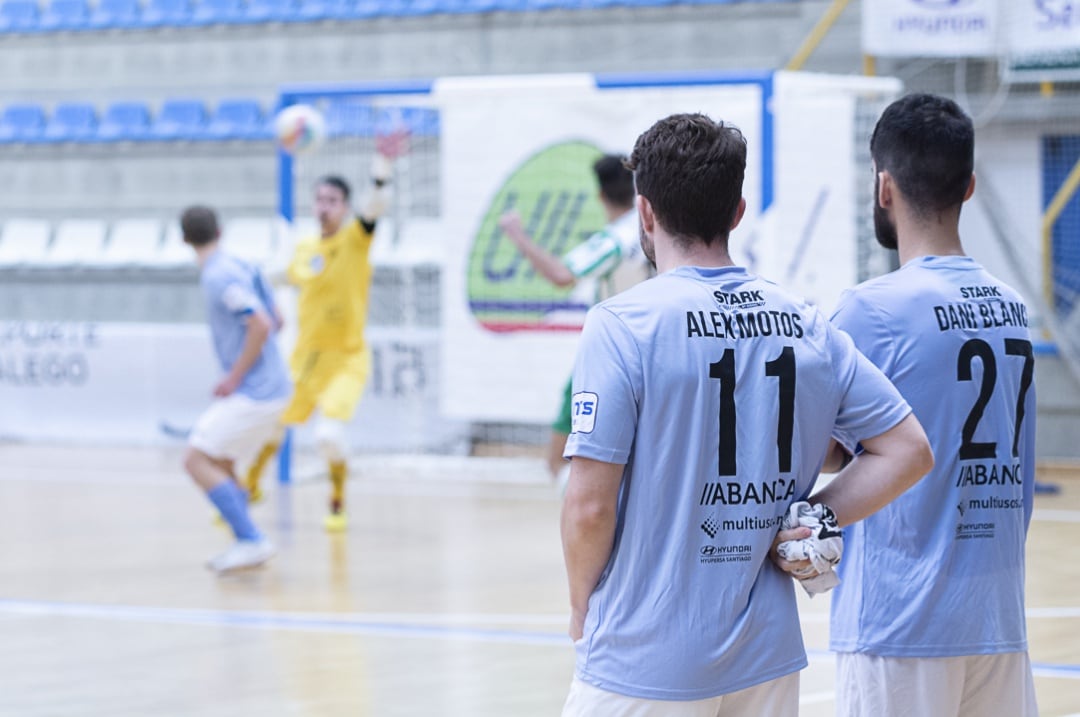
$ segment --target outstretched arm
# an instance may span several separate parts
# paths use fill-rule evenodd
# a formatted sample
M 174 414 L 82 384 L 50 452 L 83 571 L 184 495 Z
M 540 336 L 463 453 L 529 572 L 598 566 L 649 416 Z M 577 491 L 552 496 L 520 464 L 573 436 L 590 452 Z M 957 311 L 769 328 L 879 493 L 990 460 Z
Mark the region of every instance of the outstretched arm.
M 504 233 L 526 258 L 535 269 L 551 283 L 560 287 L 568 287 L 576 284 L 576 278 L 562 260 L 534 242 L 525 230 L 520 215 L 515 211 L 508 211 L 499 218 L 499 226 Z
M 385 212 L 389 205 L 390 195 L 389 187 L 392 177 L 394 161 L 408 151 L 409 132 L 403 128 L 386 135 L 382 135 L 376 138 L 376 153 L 373 159 L 370 174 L 372 185 L 360 205 L 357 217 L 368 232 L 373 232 L 377 221 Z

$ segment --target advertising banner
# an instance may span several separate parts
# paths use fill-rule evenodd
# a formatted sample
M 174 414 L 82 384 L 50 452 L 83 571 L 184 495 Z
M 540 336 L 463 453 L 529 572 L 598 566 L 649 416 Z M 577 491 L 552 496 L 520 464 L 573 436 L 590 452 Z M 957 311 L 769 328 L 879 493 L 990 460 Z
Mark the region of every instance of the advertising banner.
M 440 107 L 442 132 L 443 224 L 448 243 L 443 276 L 443 373 L 442 409 L 448 416 L 482 421 L 549 422 L 553 419 L 572 366 L 581 321 L 589 303 L 573 298 L 568 289 L 557 289 L 540 277 L 498 227 L 498 218 L 508 209 L 518 210 L 536 242 L 559 256 L 605 225 L 591 165 L 602 153 L 629 154 L 637 137 L 657 120 L 676 112 L 702 112 L 740 127 L 750 146 L 745 186 L 748 208 L 743 227 L 754 227 L 761 212 L 762 101 L 761 86 L 749 83 L 700 86 L 676 85 L 603 89 L 588 74 L 532 77 L 497 77 L 439 80 L 434 95 Z
M 1031 0 L 1010 0 L 1007 4 L 996 0 L 864 0 L 862 5 L 863 41 L 863 53 L 874 56 L 976 57 L 998 55 L 1001 7 L 1014 2 L 1027 2 Z
M 1002 4 L 1008 29 L 1007 42 L 1007 77 L 1010 81 L 1075 80 L 1080 76 L 1080 15 L 1073 0 L 1011 0 Z
M 0 321 L 0 439 L 139 445 L 183 441 L 200 414 L 213 402 L 212 389 L 222 376 L 206 326 L 195 324 L 158 324 Z M 437 329 L 371 327 L 366 334 L 372 351 L 372 374 L 347 435 L 354 449 L 375 451 L 455 449 L 467 434 L 466 427 L 444 419 L 438 414 L 439 346 Z M 300 444 L 310 443 L 310 428 L 298 433 Z

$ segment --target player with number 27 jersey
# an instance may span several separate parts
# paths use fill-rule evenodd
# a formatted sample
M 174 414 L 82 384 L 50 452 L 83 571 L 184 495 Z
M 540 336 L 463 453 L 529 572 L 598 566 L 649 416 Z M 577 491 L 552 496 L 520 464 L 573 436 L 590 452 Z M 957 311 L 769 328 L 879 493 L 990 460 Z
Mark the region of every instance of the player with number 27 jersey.
M 934 448 L 936 466 L 925 479 L 881 511 L 845 530 L 847 549 L 839 570 L 842 582 L 832 601 L 831 649 L 898 657 L 938 657 L 1026 651 L 1023 574 L 1025 537 L 1031 515 L 1034 480 L 1035 392 L 1033 382 L 1034 363 L 1026 306 L 1018 294 L 967 256 L 924 256 L 910 261 L 897 271 L 862 284 L 844 295 L 832 322 L 852 335 L 859 349 L 888 375 L 912 406 Z
M 707 268 L 682 265 L 600 304 L 588 314 L 574 376 L 573 427 L 565 455 L 625 465 L 619 496 L 614 550 L 587 607 L 583 638 L 576 642 L 578 678 L 601 689 L 650 700 L 697 700 L 733 692 L 801 670 L 806 664 L 791 578 L 772 564 L 767 555 L 789 504 L 809 497 L 832 435 L 849 444 L 881 435 L 901 422 L 912 410 L 881 372 L 856 350 L 850 338 L 804 301 L 738 267 Z

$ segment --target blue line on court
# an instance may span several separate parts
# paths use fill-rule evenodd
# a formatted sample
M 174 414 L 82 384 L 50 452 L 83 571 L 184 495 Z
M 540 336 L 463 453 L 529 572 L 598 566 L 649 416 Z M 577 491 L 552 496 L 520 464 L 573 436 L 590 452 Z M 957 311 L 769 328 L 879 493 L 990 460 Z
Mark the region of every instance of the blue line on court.
M 570 647 L 569 637 L 560 633 L 414 624 L 398 622 L 380 622 L 352 617 L 315 616 L 308 614 L 166 608 L 24 600 L 0 599 L 0 614 L 48 617 L 69 617 L 152 623 L 283 630 L 397 637 L 457 639 L 470 641 Z M 1080 679 L 1080 664 L 1031 663 L 1035 676 Z M 811 649 L 806 651 L 809 659 L 831 659 L 834 654 L 827 650 Z
M 516 645 L 533 645 L 569 648 L 571 642 L 566 635 L 554 633 L 501 630 L 483 627 L 468 627 L 382 622 L 279 612 L 264 612 L 233 610 L 197 610 L 174 608 L 156 608 L 125 605 L 100 605 L 73 603 L 57 603 L 47 600 L 24 600 L 0 599 L 0 614 L 48 618 L 80 618 L 181 625 L 198 625 L 210 627 L 246 627 L 261 630 L 279 630 L 346 635 L 372 635 L 384 637 L 427 637 L 468 640 L 482 642 L 509 642 Z M 1080 664 L 1055 664 L 1047 662 L 1035 662 L 1030 665 L 1036 677 L 1055 677 L 1080 680 Z M 826 650 L 807 650 L 807 657 L 816 660 L 832 659 L 833 653 Z
M 345 617 L 319 616 L 283 613 L 187 609 L 116 605 L 103 605 L 38 601 L 0 600 L 0 614 L 57 617 L 75 617 L 138 622 L 321 632 L 407 637 L 439 638 L 523 644 L 569 646 L 569 638 L 561 633 L 506 630 L 497 629 L 382 622 Z

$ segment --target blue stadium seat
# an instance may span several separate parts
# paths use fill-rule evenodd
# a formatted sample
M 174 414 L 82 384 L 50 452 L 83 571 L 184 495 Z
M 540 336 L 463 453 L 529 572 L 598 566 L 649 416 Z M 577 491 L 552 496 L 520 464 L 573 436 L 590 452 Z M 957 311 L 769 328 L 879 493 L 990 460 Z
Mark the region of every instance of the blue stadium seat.
M 86 103 L 61 103 L 56 106 L 44 129 L 44 139 L 51 142 L 92 141 L 96 139 L 98 127 L 96 110 L 93 105 Z
M 140 8 L 138 0 L 99 0 L 90 17 L 90 26 L 96 29 L 115 28 L 133 28 L 141 25 L 140 16 Z
M 353 136 L 373 136 L 376 128 L 376 113 L 372 105 L 353 102 L 337 102 L 330 105 L 325 112 L 326 127 L 328 136 L 332 137 Z
M 466 14 L 491 12 L 499 9 L 499 0 L 442 0 L 442 12 L 458 14 Z
M 53 0 L 42 13 L 40 19 L 40 29 L 48 31 L 68 31 L 85 29 L 88 25 L 90 12 L 85 0 Z
M 146 27 L 175 26 L 186 26 L 191 24 L 192 8 L 189 0 L 149 0 L 143 11 L 141 18 L 141 24 Z
M 171 99 L 165 101 L 150 128 L 150 138 L 157 140 L 191 140 L 204 138 L 206 126 L 206 111 L 203 103 L 197 100 L 179 99 Z
M 8 0 L 0 6 L 0 32 L 34 32 L 40 29 L 40 10 L 36 0 Z
M 150 133 L 150 121 L 149 112 L 146 106 L 140 103 L 132 102 L 117 102 L 107 108 L 98 128 L 97 138 L 101 141 L 141 141 L 149 139 Z
M 356 0 L 352 5 L 352 11 L 349 16 L 351 18 L 372 18 L 381 16 L 386 14 L 381 0 Z
M 378 3 L 379 7 L 379 14 L 385 16 L 413 16 L 431 14 L 440 11 L 441 0 L 382 0 Z
M 298 14 L 298 7 L 295 0 L 249 0 L 246 10 L 246 20 L 253 23 L 268 22 L 287 22 L 295 20 Z
M 197 25 L 229 24 L 244 23 L 246 12 L 243 0 L 198 0 L 192 12 L 191 23 Z
M 206 127 L 205 134 L 206 139 L 225 140 L 237 139 L 247 140 L 270 139 L 272 135 L 259 103 L 255 100 L 241 99 L 227 99 L 221 101 L 211 121 Z
M 314 21 L 334 19 L 343 19 L 355 17 L 356 12 L 355 8 L 356 0 L 301 0 L 296 18 L 303 21 Z
M 45 113 L 41 106 L 30 104 L 12 104 L 5 108 L 0 117 L 0 142 L 7 143 L 25 143 L 41 141 L 45 124 Z

